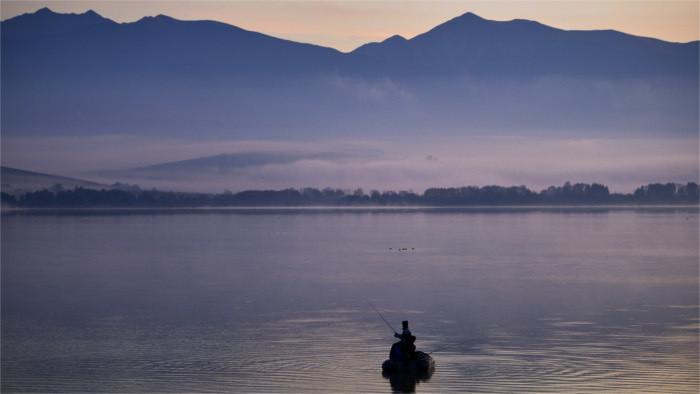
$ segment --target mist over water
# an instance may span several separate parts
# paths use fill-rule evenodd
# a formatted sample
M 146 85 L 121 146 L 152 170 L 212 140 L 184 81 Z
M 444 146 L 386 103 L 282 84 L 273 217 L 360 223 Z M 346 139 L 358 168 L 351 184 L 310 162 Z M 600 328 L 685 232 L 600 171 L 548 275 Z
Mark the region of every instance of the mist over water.
M 117 391 L 121 392 L 246 391 L 354 391 L 387 392 L 397 389 L 437 392 L 454 391 L 638 391 L 695 392 L 700 382 L 698 367 L 698 208 L 528 208 L 496 209 L 357 209 L 125 210 L 25 211 L 2 212 L 2 391 Z M 382 377 L 380 365 L 387 357 L 393 334 L 366 301 L 370 300 L 395 328 L 408 319 L 420 350 L 429 351 L 464 342 L 434 354 L 437 370 L 425 380 L 410 382 Z
M 145 189 L 219 193 L 227 189 L 234 191 L 313 187 L 321 189 L 328 187 L 353 190 L 357 188 L 400 191 L 409 188 L 421 194 L 426 188 L 498 185 L 502 186 L 525 185 L 536 191 L 567 182 L 603 183 L 616 193 L 630 193 L 642 185 L 657 182 L 700 182 L 698 137 L 678 138 L 667 136 L 660 138 L 547 138 L 503 135 L 497 130 L 479 130 L 482 136 L 449 137 L 436 135 L 432 129 L 425 129 L 422 137 L 375 137 L 379 139 L 291 141 L 287 140 L 238 140 L 200 141 L 110 136 L 24 139 L 9 137 L 3 139 L 2 149 L 3 165 L 16 168 L 84 179 L 107 184 L 118 182 L 136 184 Z

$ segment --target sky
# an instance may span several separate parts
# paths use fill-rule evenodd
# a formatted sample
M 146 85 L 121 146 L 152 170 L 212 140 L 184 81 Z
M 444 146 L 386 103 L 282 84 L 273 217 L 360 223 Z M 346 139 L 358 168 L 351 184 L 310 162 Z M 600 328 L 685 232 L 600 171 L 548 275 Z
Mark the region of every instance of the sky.
M 381 41 L 395 34 L 411 38 L 463 13 L 472 12 L 484 18 L 494 20 L 531 19 L 554 27 L 570 30 L 587 30 L 612 29 L 631 34 L 656 38 L 674 42 L 687 42 L 699 39 L 700 2 L 696 0 L 678 1 L 625 0 L 617 1 L 590 0 L 586 1 L 566 0 L 532 1 L 527 0 L 451 1 L 432 0 L 410 1 L 269 1 L 265 0 L 241 1 L 235 0 L 213 1 L 202 0 L 180 1 L 4 1 L 0 2 L 0 18 L 4 20 L 25 13 L 48 7 L 56 12 L 82 13 L 91 9 L 105 17 L 120 22 L 133 22 L 143 17 L 164 14 L 181 20 L 215 20 L 278 37 L 330 47 L 346 52 L 368 42 Z

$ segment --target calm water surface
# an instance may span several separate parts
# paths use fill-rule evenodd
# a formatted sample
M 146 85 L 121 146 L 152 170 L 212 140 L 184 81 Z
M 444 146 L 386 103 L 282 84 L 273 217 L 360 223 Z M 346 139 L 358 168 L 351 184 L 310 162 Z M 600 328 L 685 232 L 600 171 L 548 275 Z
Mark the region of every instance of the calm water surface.
M 393 390 L 445 391 L 622 391 L 697 392 L 699 383 L 698 306 L 698 208 L 607 209 L 603 208 L 544 209 L 342 210 L 161 210 L 15 211 L 2 214 L 2 391 L 208 392 L 213 391 L 301 392 L 318 391 L 389 392 Z M 433 375 L 420 380 L 382 376 L 380 367 L 393 341 L 392 332 L 367 303 L 370 299 L 396 329 L 407 318 L 421 350 L 427 351 L 462 343 L 433 354 L 437 364 Z

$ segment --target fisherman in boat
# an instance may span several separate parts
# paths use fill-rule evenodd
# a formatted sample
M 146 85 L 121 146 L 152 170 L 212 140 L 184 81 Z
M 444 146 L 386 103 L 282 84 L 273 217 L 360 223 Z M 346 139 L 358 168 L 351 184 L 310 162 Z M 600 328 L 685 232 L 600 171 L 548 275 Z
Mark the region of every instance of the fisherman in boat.
M 392 345 L 389 356 L 389 360 L 386 360 L 382 365 L 383 373 L 390 373 L 403 370 L 423 373 L 429 371 L 434 367 L 435 362 L 429 353 L 425 353 L 421 351 L 417 351 L 414 343 L 416 339 L 412 334 L 408 326 L 408 321 L 402 321 L 402 327 L 403 329 L 401 334 L 394 332 L 394 336 L 401 339 Z M 387 321 L 387 325 L 391 327 Z

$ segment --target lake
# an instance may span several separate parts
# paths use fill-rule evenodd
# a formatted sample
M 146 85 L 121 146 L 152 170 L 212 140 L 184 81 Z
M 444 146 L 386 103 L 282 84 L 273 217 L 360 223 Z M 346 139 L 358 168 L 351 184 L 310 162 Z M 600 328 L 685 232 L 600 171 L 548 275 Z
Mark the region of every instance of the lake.
M 697 392 L 699 381 L 699 266 L 699 213 L 697 207 L 548 208 L 384 209 L 215 209 L 2 211 L 2 392 L 31 391 L 89 392 L 255 392 L 528 391 L 628 391 Z M 382 376 L 381 367 L 394 340 L 392 330 L 369 305 L 369 300 L 396 330 L 408 319 L 419 350 L 433 353 L 437 365 L 433 373 L 424 377 Z

